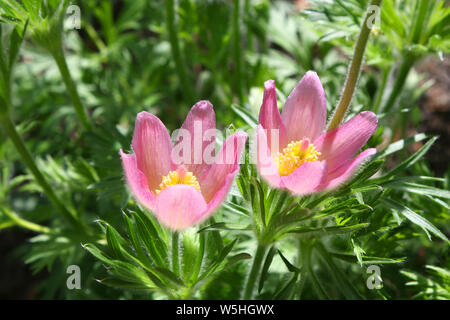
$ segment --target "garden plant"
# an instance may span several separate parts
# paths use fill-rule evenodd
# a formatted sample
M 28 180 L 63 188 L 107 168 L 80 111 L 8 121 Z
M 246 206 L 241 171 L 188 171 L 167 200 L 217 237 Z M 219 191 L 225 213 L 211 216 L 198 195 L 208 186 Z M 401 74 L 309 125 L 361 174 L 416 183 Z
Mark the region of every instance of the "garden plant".
M 201 0 L 1 0 L 0 13 L 0 298 L 55 299 L 260 299 L 268 300 L 329 299 L 450 299 L 450 172 L 449 167 L 450 7 L 444 0 L 337 0 L 333 1 Z M 13 271 L 17 268 L 25 271 L 24 280 Z

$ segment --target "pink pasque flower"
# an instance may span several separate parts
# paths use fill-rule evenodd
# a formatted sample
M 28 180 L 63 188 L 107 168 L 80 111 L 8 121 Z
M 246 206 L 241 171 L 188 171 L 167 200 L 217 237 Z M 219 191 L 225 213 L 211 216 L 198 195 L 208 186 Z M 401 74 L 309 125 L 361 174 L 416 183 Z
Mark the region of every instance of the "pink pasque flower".
M 239 162 L 247 137 L 244 132 L 237 132 L 227 138 L 215 156 L 211 155 L 214 161 L 204 161 L 203 156 L 209 145 L 210 153 L 214 153 L 215 139 L 215 116 L 212 104 L 207 101 L 200 101 L 192 107 L 181 128 L 191 139 L 186 141 L 190 150 L 181 149 L 184 155 L 182 163 L 176 163 L 174 153 L 182 140 L 178 139 L 174 148 L 168 132 L 166 128 L 159 118 L 147 112 L 141 112 L 137 115 L 132 143 L 134 154 L 127 154 L 120 150 L 124 172 L 128 184 L 134 196 L 140 204 L 152 211 L 163 224 L 174 230 L 181 230 L 197 224 L 209 217 L 225 198 L 239 169 Z M 205 141 L 205 132 L 209 132 L 209 141 Z M 200 153 L 192 151 L 196 148 L 200 149 Z
M 327 118 L 325 94 L 319 78 L 315 72 L 309 71 L 292 91 L 286 100 L 281 116 L 277 106 L 275 83 L 272 79 L 265 82 L 265 91 L 257 129 L 257 144 L 258 148 L 257 163 L 260 174 L 268 183 L 271 187 L 286 189 L 297 195 L 304 195 L 319 191 L 331 190 L 348 180 L 361 164 L 377 151 L 373 148 L 367 149 L 354 157 L 372 135 L 377 127 L 377 118 L 375 114 L 369 111 L 363 111 L 335 129 L 324 133 Z

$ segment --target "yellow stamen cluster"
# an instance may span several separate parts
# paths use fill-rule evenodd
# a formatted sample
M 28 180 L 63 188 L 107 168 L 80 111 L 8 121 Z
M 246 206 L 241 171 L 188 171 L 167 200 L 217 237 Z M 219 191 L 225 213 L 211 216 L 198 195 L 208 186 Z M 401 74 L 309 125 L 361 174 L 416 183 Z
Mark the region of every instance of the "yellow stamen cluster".
M 303 164 L 303 163 L 317 161 L 321 153 L 317 151 L 314 145 L 307 140 L 301 140 L 299 141 L 293 141 L 286 146 L 282 151 L 277 154 L 275 161 L 278 167 L 279 174 L 282 176 L 288 175 Z
M 188 172 L 180 173 L 177 171 L 170 171 L 167 175 L 162 178 L 162 181 L 160 185 L 159 184 L 159 189 L 155 190 L 155 193 L 158 195 L 161 191 L 170 186 L 181 184 L 190 185 L 200 191 L 200 186 L 198 182 L 196 177 L 194 176 L 192 172 Z

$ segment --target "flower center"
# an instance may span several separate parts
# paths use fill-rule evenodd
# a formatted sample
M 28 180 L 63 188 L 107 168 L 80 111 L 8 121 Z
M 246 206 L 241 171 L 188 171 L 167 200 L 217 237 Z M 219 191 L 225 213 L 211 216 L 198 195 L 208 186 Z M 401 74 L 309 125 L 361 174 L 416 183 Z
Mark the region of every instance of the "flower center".
M 200 191 L 200 186 L 198 182 L 196 177 L 192 173 L 187 171 L 183 168 L 179 169 L 175 171 L 170 171 L 167 176 L 163 176 L 161 184 L 159 185 L 159 189 L 155 190 L 155 193 L 158 195 L 161 191 L 170 186 L 181 184 L 189 185 L 195 188 Z
M 275 161 L 278 167 L 279 175 L 284 176 L 288 175 L 296 169 L 306 162 L 311 162 L 319 160 L 320 152 L 318 152 L 313 144 L 309 142 L 309 139 L 306 139 L 298 141 L 293 141 L 286 146 L 282 151 L 277 154 Z

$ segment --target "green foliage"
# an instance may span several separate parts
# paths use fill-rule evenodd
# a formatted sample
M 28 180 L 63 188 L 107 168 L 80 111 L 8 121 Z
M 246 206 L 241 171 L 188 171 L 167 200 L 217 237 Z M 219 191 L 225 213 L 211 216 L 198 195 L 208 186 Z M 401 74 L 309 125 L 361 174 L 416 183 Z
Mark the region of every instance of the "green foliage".
M 448 269 L 450 170 L 445 177 L 436 177 L 426 156 L 440 139 L 418 131 L 423 119 L 419 109 L 419 97 L 432 85 L 412 69 L 425 55 L 445 56 L 449 51 L 449 7 L 442 1 L 383 0 L 380 25 L 373 29 L 366 52 L 364 65 L 348 117 L 367 109 L 378 114 L 379 127 L 366 146 L 378 148 L 377 155 L 336 191 L 296 198 L 281 190 L 273 190 L 261 180 L 247 153 L 229 197 L 209 221 L 176 235 L 158 224 L 155 218 L 136 204 L 125 187 L 118 149 L 129 151 L 136 114 L 143 110 L 156 114 L 171 131 L 179 127 L 193 102 L 205 98 L 213 103 L 219 128 L 254 128 L 257 123 L 265 79 L 276 79 L 279 108 L 306 70 L 316 70 L 326 92 L 328 115 L 339 99 L 353 47 L 369 1 L 308 1 L 309 7 L 299 13 L 291 2 L 262 0 L 222 1 L 179 0 L 173 8 L 160 1 L 135 0 L 124 1 L 94 0 L 80 1 L 82 29 L 64 30 L 68 1 L 5 0 L 0 2 L 0 119 L 9 119 L 32 156 L 32 160 L 61 203 L 81 224 L 82 231 L 76 229 L 53 203 L 5 129 L 2 121 L 0 135 L 0 231 L 22 227 L 34 232 L 28 242 L 19 245 L 15 253 L 43 278 L 39 287 L 39 298 L 92 299 L 166 298 L 233 299 L 241 297 L 258 243 L 264 244 L 259 273 L 254 283 L 254 297 L 265 299 L 409 299 L 449 299 Z M 67 265 L 78 264 L 83 272 L 82 291 L 65 289 Z M 371 290 L 366 284 L 368 266 L 380 265 L 384 288 Z M 87 121 L 82 131 L 79 123 L 84 109 Z
M 129 215 L 124 213 L 128 238 L 122 237 L 117 230 L 104 221 L 97 221 L 106 235 L 106 244 L 100 249 L 97 245 L 90 243 L 82 246 L 95 257 L 104 263 L 108 270 L 109 276 L 98 281 L 103 284 L 126 289 L 143 290 L 148 294 L 156 292 L 168 298 L 183 299 L 191 298 L 197 295 L 202 286 L 223 270 L 225 270 L 241 260 L 251 258 L 248 254 L 241 252 L 230 255 L 238 239 L 224 246 L 220 234 L 213 232 L 190 234 L 186 232 L 182 234 L 182 239 L 179 239 L 176 233 L 172 233 L 172 243 L 168 232 L 161 228 L 154 219 L 138 209 L 136 212 L 130 210 Z
M 441 268 L 436 266 L 426 265 L 427 271 L 429 275 L 428 277 L 412 272 L 406 270 L 402 270 L 402 274 L 410 280 L 406 285 L 415 287 L 419 292 L 412 297 L 415 299 L 422 298 L 422 299 L 445 300 L 450 300 L 449 290 L 450 292 L 450 272 L 446 269 Z
M 0 3 L 0 9 L 2 9 L 1 19 L 5 22 L 14 22 L 20 30 L 24 30 L 26 25 L 29 25 L 30 31 L 35 41 L 50 51 L 55 50 L 61 45 L 62 37 L 62 31 L 65 12 L 68 6 L 68 1 L 54 0 L 45 1 L 27 0 L 24 1 L 8 0 Z
M 355 288 L 347 279 L 346 273 L 349 267 L 341 266 L 342 262 L 353 263 L 361 266 L 390 264 L 401 265 L 406 262 L 406 257 L 396 256 L 395 251 L 402 255 L 400 248 L 406 239 L 412 239 L 420 235 L 402 227 L 408 222 L 422 229 L 431 241 L 431 235 L 443 240 L 445 249 L 448 245 L 449 241 L 446 235 L 425 217 L 441 220 L 441 227 L 448 228 L 444 222 L 448 217 L 448 202 L 450 194 L 442 188 L 443 179 L 430 176 L 415 176 L 416 166 L 436 140 L 433 136 L 415 153 L 390 170 L 383 169 L 384 158 L 402 150 L 412 143 L 425 139 L 427 135 L 417 134 L 416 136 L 392 143 L 376 154 L 373 161 L 366 164 L 353 179 L 334 192 L 305 197 L 294 200 L 286 192 L 272 189 L 255 179 L 255 169 L 246 162 L 242 165 L 237 184 L 251 210 L 239 210 L 248 216 L 250 211 L 254 213 L 254 228 L 260 243 L 282 245 L 282 238 L 296 238 L 303 245 L 299 245 L 301 256 L 298 263 L 303 269 L 302 275 L 317 295 L 306 295 L 311 298 L 348 298 L 375 297 L 362 284 Z M 263 288 L 268 271 L 273 260 L 273 246 L 266 257 L 260 281 L 259 292 Z M 293 286 L 299 285 L 296 272 L 288 282 Z M 331 272 L 332 287 L 321 277 Z M 279 292 L 263 293 L 261 297 L 279 297 Z M 325 267 L 316 268 L 324 264 L 311 265 L 319 258 L 325 261 Z M 243 204 L 226 203 L 225 208 L 234 208 Z M 234 228 L 224 223 L 219 226 L 224 230 L 230 230 Z M 380 294 L 389 297 L 392 293 L 383 288 Z M 336 235 L 341 235 L 346 240 L 341 243 L 335 239 Z M 412 170 L 411 174 L 403 176 L 404 170 Z M 443 220 L 434 214 L 441 211 Z M 248 115 L 241 113 L 243 120 L 248 119 Z M 370 177 L 381 171 L 375 179 Z M 288 266 L 289 272 L 294 272 L 292 267 Z M 305 285 L 300 279 L 301 289 Z M 291 296 L 282 296 L 293 298 L 293 292 Z

